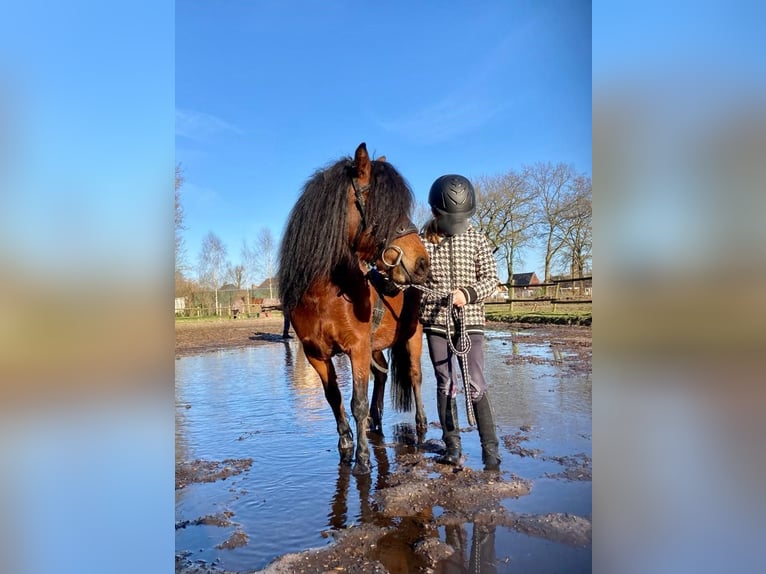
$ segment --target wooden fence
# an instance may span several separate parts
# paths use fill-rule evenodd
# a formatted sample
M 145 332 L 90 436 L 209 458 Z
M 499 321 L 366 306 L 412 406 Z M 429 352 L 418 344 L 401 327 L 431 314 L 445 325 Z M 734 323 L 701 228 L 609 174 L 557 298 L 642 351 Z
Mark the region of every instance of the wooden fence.
M 176 297 L 175 304 L 175 317 L 182 317 L 251 317 L 269 316 L 271 312 L 282 309 L 280 299 L 268 296 L 276 294 L 263 289 L 242 289 L 238 290 L 224 289 L 218 291 L 217 298 L 214 291 L 203 291 L 193 292 L 184 297 Z
M 524 286 L 528 290 L 540 293 L 534 296 L 517 298 L 513 296 L 514 290 L 523 286 L 507 284 L 502 284 L 509 289 L 509 297 L 505 302 L 510 304 L 510 309 L 513 310 L 513 303 L 551 303 L 555 313 L 557 305 L 576 304 L 592 304 L 592 276 L 587 277 L 558 279 L 536 285 Z M 578 283 L 577 287 L 562 287 L 562 285 Z M 579 286 L 584 282 L 590 282 L 588 286 Z M 551 295 L 549 289 L 554 289 Z
M 218 290 L 218 303 L 216 307 L 214 292 L 210 291 L 192 293 L 185 297 L 177 297 L 175 303 L 175 316 L 180 317 L 199 317 L 220 316 L 235 317 L 239 316 L 252 317 L 268 316 L 272 311 L 281 310 L 280 300 L 272 296 L 277 293 L 262 289 L 245 289 L 241 290 Z M 592 276 L 579 278 L 550 280 L 550 282 L 527 286 L 503 284 L 509 289 L 509 297 L 504 300 L 490 299 L 485 303 L 493 306 L 509 304 L 512 312 L 514 303 L 551 303 L 553 312 L 556 312 L 556 305 L 579 304 L 592 304 Z M 513 297 L 514 290 L 523 288 L 533 294 L 528 297 Z M 591 284 L 581 285 L 587 281 Z

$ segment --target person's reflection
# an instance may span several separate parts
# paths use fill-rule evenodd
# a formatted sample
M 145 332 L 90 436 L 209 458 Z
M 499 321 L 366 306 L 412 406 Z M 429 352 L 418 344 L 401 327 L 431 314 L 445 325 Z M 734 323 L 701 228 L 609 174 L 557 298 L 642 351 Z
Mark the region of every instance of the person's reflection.
M 481 525 L 474 523 L 470 557 L 469 562 L 469 573 L 497 574 L 495 546 L 495 525 Z
M 442 572 L 446 574 L 497 574 L 495 547 L 495 525 L 485 525 L 474 523 L 471 543 L 470 554 L 466 557 L 467 545 L 467 534 L 464 525 L 451 525 L 445 526 L 445 542 L 454 548 L 454 554 L 444 561 Z
M 443 574 L 465 574 L 465 560 L 467 541 L 466 531 L 462 525 L 455 525 L 445 525 L 445 542 L 454 549 L 454 553 L 450 557 L 446 559 L 442 570 Z
M 292 348 L 290 342 L 284 339 L 285 355 L 285 366 L 289 368 L 294 366 L 293 359 Z

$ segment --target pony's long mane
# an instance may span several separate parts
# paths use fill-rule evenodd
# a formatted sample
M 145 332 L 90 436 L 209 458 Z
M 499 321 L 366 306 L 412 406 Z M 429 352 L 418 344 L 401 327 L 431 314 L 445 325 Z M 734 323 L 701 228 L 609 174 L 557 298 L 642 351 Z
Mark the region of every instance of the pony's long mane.
M 330 278 L 333 270 L 345 266 L 352 267 L 358 265 L 358 257 L 351 249 L 347 228 L 348 193 L 355 171 L 352 158 L 346 157 L 323 169 L 316 171 L 305 184 L 301 195 L 289 215 L 279 250 L 279 291 L 283 308 L 289 311 L 296 307 L 306 291 L 315 280 L 322 278 Z M 409 185 L 393 166 L 383 161 L 372 161 L 371 184 L 365 207 L 365 214 L 377 244 L 381 244 L 394 235 L 397 225 L 410 214 L 413 203 L 413 195 Z

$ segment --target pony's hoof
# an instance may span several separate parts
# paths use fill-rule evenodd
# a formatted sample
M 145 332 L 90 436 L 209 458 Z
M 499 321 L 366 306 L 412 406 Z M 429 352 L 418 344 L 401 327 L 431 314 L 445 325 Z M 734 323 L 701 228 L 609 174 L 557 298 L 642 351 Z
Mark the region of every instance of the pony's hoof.
M 344 451 L 340 451 L 340 463 L 343 465 L 349 465 L 352 463 L 353 459 L 353 451 L 349 452 Z
M 340 455 L 341 463 L 349 463 L 352 461 L 354 450 L 354 445 L 351 439 L 345 436 L 340 436 L 338 443 L 338 451 Z
M 369 460 L 361 460 L 357 459 L 353 470 L 353 474 L 358 475 L 365 475 L 370 473 L 371 471 Z

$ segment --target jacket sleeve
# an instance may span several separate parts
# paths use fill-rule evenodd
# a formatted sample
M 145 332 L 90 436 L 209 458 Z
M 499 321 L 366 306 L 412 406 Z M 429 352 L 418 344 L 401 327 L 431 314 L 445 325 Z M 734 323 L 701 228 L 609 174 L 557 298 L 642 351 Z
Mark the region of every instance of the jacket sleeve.
M 463 288 L 469 303 L 475 303 L 483 301 L 492 295 L 496 290 L 499 283 L 499 278 L 497 274 L 497 268 L 488 240 L 481 234 L 477 234 L 476 261 L 476 282 Z

